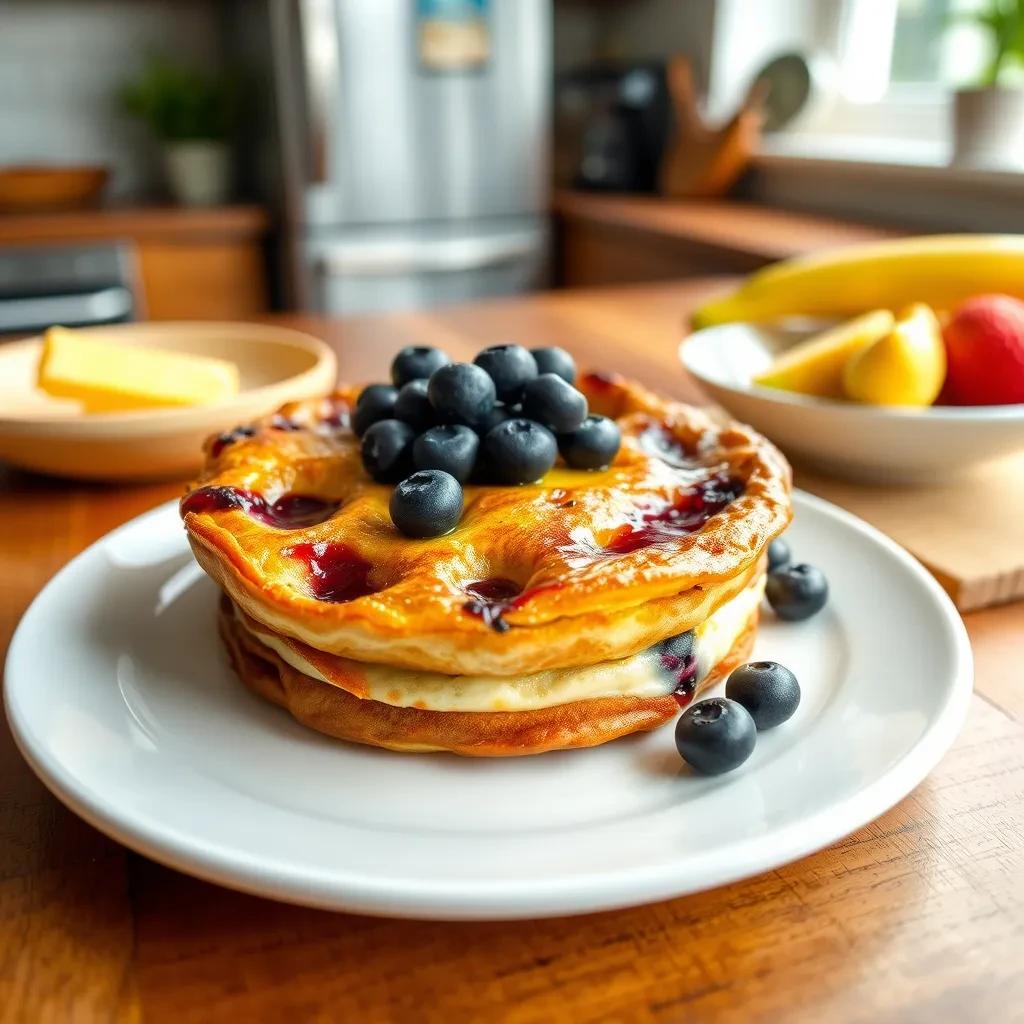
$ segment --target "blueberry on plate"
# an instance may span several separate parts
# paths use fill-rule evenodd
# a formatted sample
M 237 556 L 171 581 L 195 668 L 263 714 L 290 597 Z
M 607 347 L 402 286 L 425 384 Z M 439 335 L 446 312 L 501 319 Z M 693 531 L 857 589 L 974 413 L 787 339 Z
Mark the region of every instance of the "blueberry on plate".
M 621 433 L 615 421 L 601 415 L 589 415 L 580 426 L 574 431 L 560 435 L 558 439 L 559 450 L 568 465 L 573 468 L 591 470 L 606 468 L 614 460 L 621 443 Z
M 465 363 L 455 363 L 441 367 L 429 378 L 428 391 L 429 398 L 441 420 L 474 426 L 484 422 L 494 406 L 496 395 L 494 383 L 488 373 L 477 366 Z
M 697 772 L 707 775 L 717 775 L 734 769 L 746 761 L 752 752 L 756 742 L 756 729 L 753 719 L 743 706 L 728 698 L 712 698 L 697 702 L 682 714 L 676 724 L 675 740 L 680 756 Z
M 421 433 L 437 423 L 437 414 L 428 397 L 428 380 L 418 378 L 407 383 L 399 389 L 392 416 L 406 423 L 417 433 Z
M 558 434 L 573 432 L 581 426 L 586 418 L 588 410 L 587 401 L 584 395 L 558 375 L 551 373 L 544 373 L 526 384 L 523 390 L 522 410 L 524 417 L 537 422 Z
M 564 349 L 557 347 L 544 347 L 531 349 L 539 374 L 554 373 L 570 384 L 574 384 L 576 379 L 577 371 L 574 360 Z
M 726 697 L 742 705 L 749 713 L 759 731 L 775 727 L 788 720 L 795 712 L 800 702 L 801 694 L 798 682 L 794 674 L 779 663 L 770 661 L 759 661 L 745 664 L 735 669 L 728 678 L 725 690 Z
M 557 453 L 557 445 L 554 436 L 544 427 L 532 420 L 518 418 L 505 421 L 488 432 L 482 441 L 482 464 L 492 478 L 503 484 L 524 484 L 539 480 L 554 464 Z
M 412 453 L 415 467 L 420 470 L 441 470 L 449 474 L 461 483 L 465 482 L 473 471 L 480 443 L 478 436 L 472 429 L 464 425 L 452 425 L 433 426 L 415 440 Z
M 398 353 L 392 363 L 391 374 L 394 385 L 398 388 L 412 380 L 429 378 L 436 370 L 450 363 L 449 356 L 438 348 L 427 346 L 407 346 Z
M 527 381 L 534 379 L 538 374 L 537 364 L 532 354 L 522 346 L 515 344 L 506 344 L 489 347 L 483 350 L 476 356 L 474 363 L 488 373 L 494 382 L 498 399 L 505 402 L 516 402 L 520 399 L 523 387 Z
M 378 483 L 394 483 L 406 476 L 412 468 L 411 454 L 415 433 L 408 424 L 393 418 L 379 421 L 370 426 L 363 436 L 361 450 L 363 464 L 366 470 Z
M 828 595 L 828 585 L 825 576 L 819 569 L 806 564 L 784 566 L 769 573 L 766 582 L 766 595 L 768 602 L 779 618 L 789 621 L 801 621 L 817 613 L 826 603 Z
M 779 537 L 770 542 L 767 552 L 768 560 L 768 571 L 770 572 L 775 570 L 790 563 L 791 559 L 791 553 L 789 545 L 783 538 Z
M 361 437 L 372 424 L 384 419 L 393 418 L 393 410 L 399 392 L 394 386 L 383 384 L 371 384 L 362 390 L 358 397 L 355 410 L 352 417 L 352 428 L 355 434 Z
M 450 532 L 457 526 L 463 510 L 463 493 L 459 482 L 450 474 L 441 470 L 430 469 L 417 471 L 397 484 L 391 495 L 389 509 L 392 520 L 397 529 L 406 536 L 414 538 L 425 538 L 441 536 Z
M 521 415 L 521 411 L 516 411 L 511 407 L 502 402 L 496 402 L 483 421 L 475 426 L 477 433 L 482 437 L 494 427 L 509 419 L 516 418 Z

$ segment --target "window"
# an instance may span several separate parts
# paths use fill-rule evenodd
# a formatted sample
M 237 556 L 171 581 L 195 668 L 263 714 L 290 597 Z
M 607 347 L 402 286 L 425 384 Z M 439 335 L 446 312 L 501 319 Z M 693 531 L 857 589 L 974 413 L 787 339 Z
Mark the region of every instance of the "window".
M 767 149 L 842 156 L 856 155 L 885 160 L 944 163 L 949 153 L 951 92 L 956 86 L 977 80 L 989 59 L 988 41 L 983 30 L 964 16 L 985 6 L 986 0 L 753 0 L 721 0 L 715 35 L 711 96 L 713 111 L 724 113 L 737 99 L 760 66 L 779 52 L 796 50 L 807 55 L 815 72 L 816 98 L 790 127 L 767 140 Z M 752 8 L 762 13 L 763 21 L 752 33 L 750 19 Z

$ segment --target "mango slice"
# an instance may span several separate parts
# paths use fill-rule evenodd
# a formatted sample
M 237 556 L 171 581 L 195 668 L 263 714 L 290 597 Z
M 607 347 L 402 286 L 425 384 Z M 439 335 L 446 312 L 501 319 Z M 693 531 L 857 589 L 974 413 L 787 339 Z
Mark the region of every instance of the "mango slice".
M 844 398 L 843 368 L 853 355 L 884 337 L 892 329 L 894 322 L 893 314 L 887 310 L 875 310 L 835 326 L 796 345 L 777 359 L 768 370 L 753 379 L 755 384 L 821 397 Z
M 891 331 L 884 337 L 852 356 L 843 373 L 844 388 L 848 397 L 857 401 L 879 405 L 921 407 L 931 405 L 939 394 L 946 376 L 946 354 L 939 322 L 931 308 L 924 304 L 915 304 L 902 313 Z

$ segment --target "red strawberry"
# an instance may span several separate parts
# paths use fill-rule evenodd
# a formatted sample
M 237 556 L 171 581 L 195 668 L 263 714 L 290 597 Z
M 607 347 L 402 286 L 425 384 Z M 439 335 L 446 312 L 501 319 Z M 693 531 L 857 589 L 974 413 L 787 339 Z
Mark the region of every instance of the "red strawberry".
M 944 330 L 948 367 L 943 396 L 945 400 L 962 405 L 991 405 L 1024 403 L 1024 301 L 998 294 L 973 297 L 958 308 Z

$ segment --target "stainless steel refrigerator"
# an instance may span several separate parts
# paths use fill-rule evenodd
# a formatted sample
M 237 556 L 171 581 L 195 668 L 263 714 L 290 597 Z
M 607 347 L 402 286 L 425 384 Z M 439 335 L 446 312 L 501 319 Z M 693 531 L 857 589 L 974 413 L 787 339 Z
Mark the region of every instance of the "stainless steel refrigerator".
M 551 69 L 551 0 L 266 0 L 234 4 L 228 26 L 229 39 L 258 75 L 258 111 L 251 120 L 259 136 L 247 148 L 264 193 L 277 200 L 281 228 L 282 275 L 292 304 L 342 314 L 433 305 L 519 291 L 542 284 L 546 267 Z

